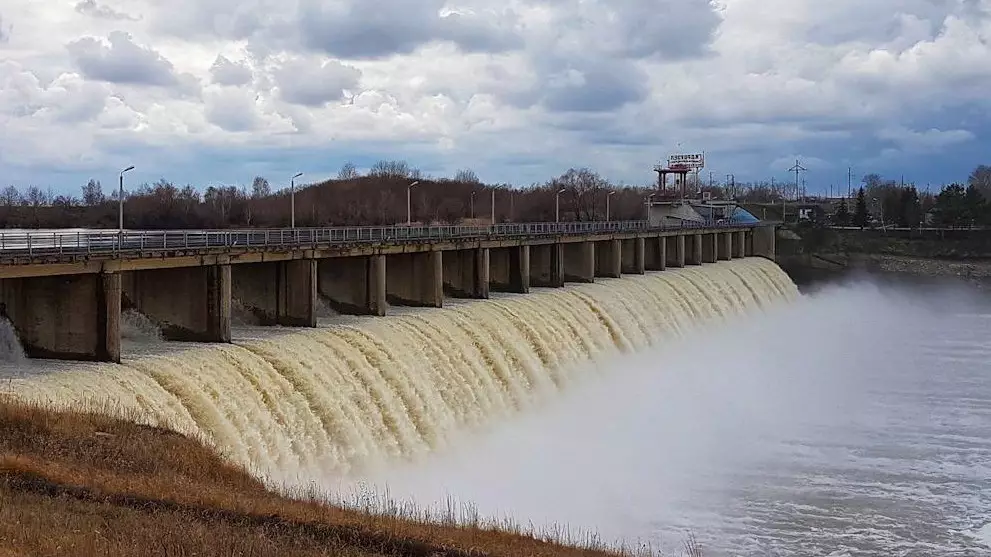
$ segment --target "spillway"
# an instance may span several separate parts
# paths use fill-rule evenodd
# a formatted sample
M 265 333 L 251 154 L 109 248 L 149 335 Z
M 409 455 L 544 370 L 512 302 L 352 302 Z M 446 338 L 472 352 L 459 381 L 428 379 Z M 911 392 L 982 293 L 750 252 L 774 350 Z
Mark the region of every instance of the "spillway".
M 58 369 L 30 370 L 8 380 L 7 388 L 18 398 L 72 408 L 95 409 L 200 437 L 223 454 L 273 482 L 295 484 L 357 473 L 372 463 L 410 458 L 445 447 L 456 433 L 520 411 L 574 382 L 591 367 L 580 364 L 621 352 L 634 352 L 713 321 L 768 307 L 798 297 L 797 288 L 776 264 L 759 257 L 554 289 L 539 289 L 528 295 L 512 295 L 481 301 L 461 302 L 442 309 L 408 311 L 385 318 L 334 319 L 315 329 L 270 329 L 263 333 L 239 331 L 231 345 L 193 345 L 170 343 L 125 357 L 123 365 L 59 364 Z

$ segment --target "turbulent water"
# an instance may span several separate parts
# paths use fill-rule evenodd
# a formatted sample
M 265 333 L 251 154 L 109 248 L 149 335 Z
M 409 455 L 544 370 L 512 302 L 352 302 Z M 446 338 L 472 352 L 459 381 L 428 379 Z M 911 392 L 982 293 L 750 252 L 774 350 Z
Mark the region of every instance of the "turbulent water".
M 593 378 L 537 411 L 503 422 L 489 434 L 465 438 L 456 448 L 408 466 L 392 467 L 364 477 L 366 485 L 342 484 L 343 489 L 390 489 L 390 496 L 444 509 L 454 500 L 472 502 L 483 517 L 507 517 L 552 531 L 554 523 L 597 532 L 605 539 L 648 543 L 676 556 L 689 530 L 703 542 L 706 556 L 918 556 L 991 556 L 991 308 L 986 300 L 934 289 L 902 290 L 853 283 L 806 296 L 792 304 L 699 331 L 640 352 L 599 362 Z
M 319 482 L 359 473 L 372 464 L 407 459 L 444 448 L 455 433 L 495 423 L 576 382 L 584 370 L 579 364 L 621 352 L 632 352 L 713 322 L 794 298 L 798 293 L 789 278 L 772 262 L 756 258 L 559 289 L 482 301 L 457 303 L 444 309 L 407 311 L 390 318 L 336 320 L 315 330 L 238 328 L 234 345 L 128 344 L 124 365 L 62 365 L 52 372 L 50 364 L 18 367 L 10 388 L 20 397 L 63 405 L 96 407 L 206 438 L 224 454 L 279 483 Z M 129 316 L 126 339 L 141 337 L 148 325 L 137 316 Z
M 564 529 L 597 531 L 605 541 L 643 542 L 677 556 L 686 533 L 694 530 L 708 556 L 991 556 L 991 307 L 981 300 L 936 290 L 906 291 L 855 283 L 802 297 L 779 267 L 764 259 L 748 259 L 518 295 L 501 295 L 486 301 L 448 301 L 439 310 L 396 310 L 388 319 L 329 316 L 311 330 L 238 326 L 232 346 L 164 343 L 141 314 L 125 315 L 125 364 L 116 366 L 18 360 L 0 366 L 0 389 L 27 399 L 98 408 L 201 436 L 231 458 L 278 483 L 315 483 L 329 490 L 381 491 L 445 511 L 456 501 L 470 502 L 482 517 L 509 518 L 557 533 Z

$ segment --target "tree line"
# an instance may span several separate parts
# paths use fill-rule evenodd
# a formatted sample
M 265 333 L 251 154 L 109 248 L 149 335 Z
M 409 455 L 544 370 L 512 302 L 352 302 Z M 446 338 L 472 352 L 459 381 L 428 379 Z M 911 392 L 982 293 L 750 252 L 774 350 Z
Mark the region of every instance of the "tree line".
M 840 226 L 857 226 L 863 228 L 880 225 L 904 227 L 917 227 L 922 225 L 942 227 L 968 227 L 991 226 L 991 167 L 981 164 L 970 175 L 966 184 L 956 183 L 943 186 L 938 194 L 920 192 L 914 184 L 907 185 L 884 179 L 875 173 L 865 176 L 863 186 L 858 189 L 851 208 L 843 198 L 832 216 L 833 224 Z
M 554 220 L 558 198 L 561 221 L 605 220 L 607 202 L 612 220 L 644 219 L 644 198 L 655 189 L 651 186 L 636 186 L 612 183 L 590 168 L 573 168 L 546 182 L 515 189 L 508 184 L 483 184 L 471 169 L 459 170 L 454 177 L 431 178 L 403 161 L 382 160 L 363 175 L 351 162 L 344 165 L 334 180 L 296 187 L 295 216 L 297 227 L 388 225 L 407 222 L 407 189 L 412 182 L 417 183 L 410 191 L 410 211 L 413 222 L 452 224 L 490 220 L 494 208 L 495 222 L 530 222 Z M 286 227 L 290 221 L 289 188 L 276 191 L 265 177 L 255 177 L 251 186 L 211 185 L 201 191 L 190 184 L 178 185 L 164 179 L 124 191 L 124 226 L 131 229 L 265 227 Z M 0 226 L 7 228 L 61 228 L 65 227 L 116 228 L 118 224 L 118 194 L 116 186 L 106 193 L 100 181 L 93 179 L 81 187 L 79 196 L 52 193 L 32 185 L 23 191 L 9 185 L 0 196 Z

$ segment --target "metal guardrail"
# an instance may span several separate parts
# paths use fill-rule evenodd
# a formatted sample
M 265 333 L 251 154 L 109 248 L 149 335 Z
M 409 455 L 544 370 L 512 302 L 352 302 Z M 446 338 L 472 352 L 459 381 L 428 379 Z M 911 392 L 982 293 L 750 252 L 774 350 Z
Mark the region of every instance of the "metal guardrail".
M 647 221 L 615 221 L 610 222 L 515 223 L 474 226 L 447 225 L 437 226 L 392 226 L 268 229 L 126 231 L 106 230 L 23 232 L 0 232 L 0 256 L 91 255 L 110 255 L 190 249 L 292 247 L 359 243 L 414 242 L 501 237 L 573 235 L 595 233 L 685 230 L 698 229 L 752 227 L 753 223 L 683 223 L 678 226 L 650 227 Z

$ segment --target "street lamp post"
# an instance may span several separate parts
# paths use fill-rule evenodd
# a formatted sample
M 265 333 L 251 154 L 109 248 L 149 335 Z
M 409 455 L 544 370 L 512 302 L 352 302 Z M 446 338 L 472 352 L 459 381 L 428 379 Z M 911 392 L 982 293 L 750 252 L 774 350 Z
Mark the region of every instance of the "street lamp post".
M 611 197 L 617 192 L 613 191 L 609 191 L 607 195 L 606 204 L 605 219 L 608 223 L 610 220 L 610 203 Z
M 119 178 L 118 207 L 119 211 L 119 232 L 122 236 L 123 230 L 123 216 L 124 190 L 123 186 L 124 178 L 124 174 L 135 169 L 136 168 L 132 165 L 120 171 Z
M 407 209 L 407 227 L 411 226 L 411 189 L 420 183 L 418 180 L 408 185 L 407 190 L 407 197 L 406 201 Z
M 494 187 L 491 191 L 491 199 L 490 203 L 491 207 L 491 221 L 490 223 L 493 227 L 496 223 L 495 200 L 495 195 L 496 191 Z
M 291 228 L 295 230 L 295 203 L 294 199 L 295 189 L 295 179 L 302 176 L 304 173 L 296 173 L 291 179 Z
M 560 195 L 567 190 L 563 189 L 563 188 L 556 192 L 555 201 L 555 222 L 560 222 L 560 214 L 559 207 Z
M 476 191 L 472 191 L 470 195 L 470 218 L 473 219 L 475 218 L 475 204 L 474 206 L 475 195 Z
M 646 197 L 645 204 L 645 218 L 649 224 L 650 216 L 650 210 L 652 199 L 656 195 L 652 193 Z

